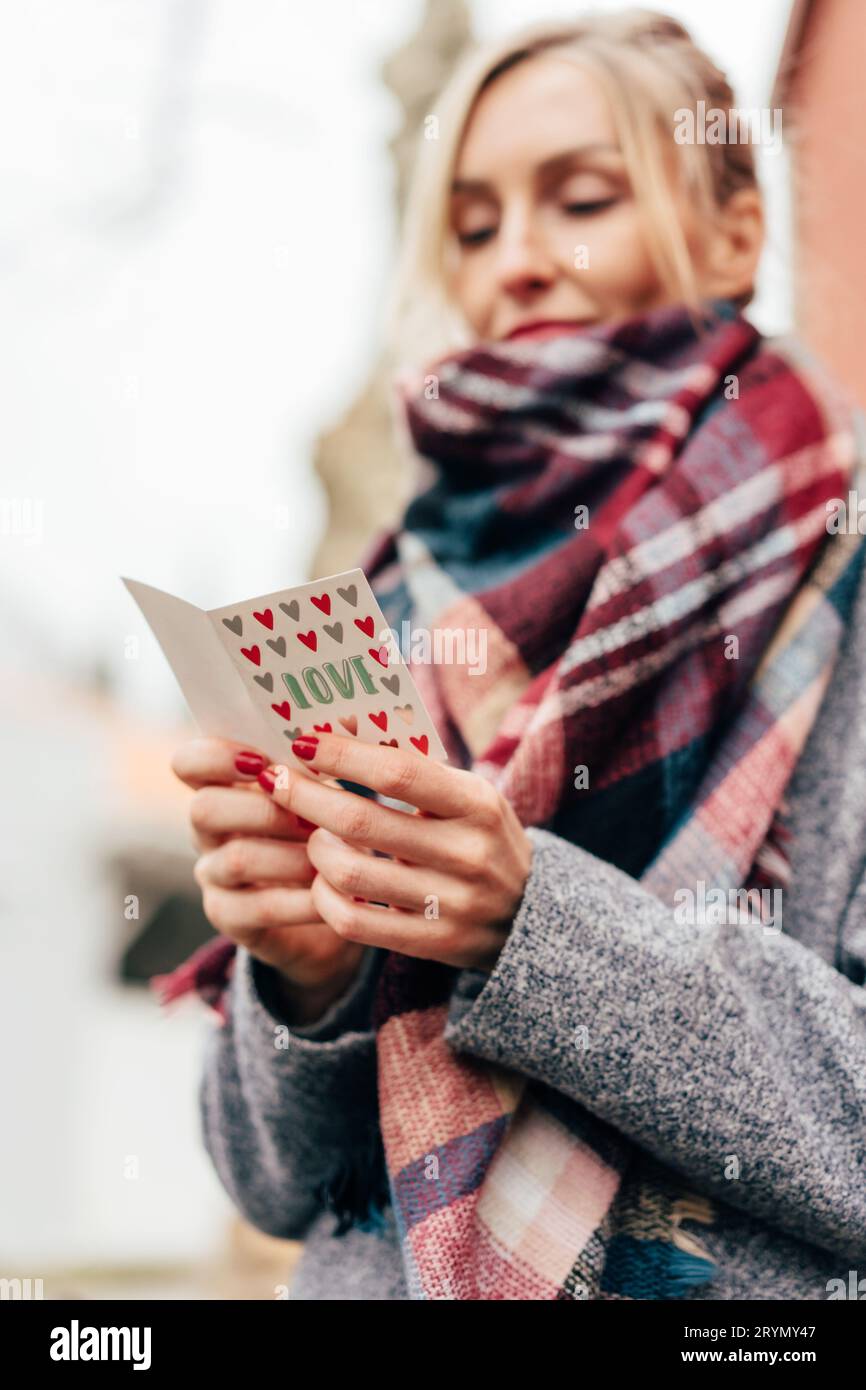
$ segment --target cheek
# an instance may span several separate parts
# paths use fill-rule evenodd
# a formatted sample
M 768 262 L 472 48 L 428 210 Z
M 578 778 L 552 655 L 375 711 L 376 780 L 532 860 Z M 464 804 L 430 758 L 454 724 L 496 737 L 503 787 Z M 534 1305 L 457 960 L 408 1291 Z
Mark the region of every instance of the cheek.
M 587 225 L 577 236 L 572 228 L 567 260 L 562 263 L 571 267 L 570 273 L 577 283 L 582 283 L 603 304 L 610 303 L 612 309 L 638 307 L 661 292 L 662 286 L 646 245 L 642 226 L 632 204 L 600 220 L 596 226 Z M 575 251 L 576 247 L 586 247 L 586 263 L 580 268 L 575 268 Z
M 482 335 L 488 325 L 493 299 L 494 276 L 492 267 L 485 266 L 486 257 L 482 250 L 478 250 L 472 257 L 465 256 L 461 257 L 454 271 L 450 284 L 451 296 L 459 307 L 471 328 Z

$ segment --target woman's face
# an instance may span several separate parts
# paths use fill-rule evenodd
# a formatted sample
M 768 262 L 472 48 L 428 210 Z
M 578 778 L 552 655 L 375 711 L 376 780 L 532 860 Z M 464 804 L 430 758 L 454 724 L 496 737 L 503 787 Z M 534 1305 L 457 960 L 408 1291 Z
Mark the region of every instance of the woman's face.
M 480 339 L 498 339 L 526 332 L 540 337 L 563 323 L 593 323 L 654 308 L 669 299 L 647 252 L 642 224 L 631 189 L 608 101 L 595 76 L 564 59 L 542 54 L 522 62 L 496 79 L 479 99 L 467 127 L 458 156 L 451 202 L 451 225 L 457 241 L 456 275 L 451 288 L 471 328 Z

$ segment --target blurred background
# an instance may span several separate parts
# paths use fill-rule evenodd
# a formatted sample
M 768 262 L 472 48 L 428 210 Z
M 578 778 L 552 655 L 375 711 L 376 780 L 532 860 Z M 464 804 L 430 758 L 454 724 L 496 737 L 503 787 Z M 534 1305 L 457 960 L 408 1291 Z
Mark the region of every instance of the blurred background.
M 209 1013 L 195 1000 L 160 1011 L 146 978 L 181 961 L 210 931 L 198 908 L 184 790 L 168 770 L 172 749 L 193 731 L 170 670 L 118 576 L 128 574 L 210 608 L 354 565 L 369 536 L 399 516 L 405 486 L 389 434 L 380 309 L 397 245 L 403 194 L 421 123 L 465 44 L 533 20 L 619 6 L 511 0 L 324 0 L 317 5 L 238 0 L 3 0 L 0 4 L 0 391 L 0 730 L 5 778 L 0 937 L 1 1107 L 5 1132 L 0 1163 L 0 1277 L 42 1279 L 45 1297 L 273 1298 L 298 1251 L 240 1222 L 214 1175 L 199 1138 L 197 1088 Z M 732 79 L 740 106 L 783 109 L 784 148 L 758 151 L 769 212 L 769 244 L 751 317 L 766 332 L 799 331 L 866 402 L 864 203 L 866 8 L 859 0 L 686 0 L 657 6 L 682 19 Z

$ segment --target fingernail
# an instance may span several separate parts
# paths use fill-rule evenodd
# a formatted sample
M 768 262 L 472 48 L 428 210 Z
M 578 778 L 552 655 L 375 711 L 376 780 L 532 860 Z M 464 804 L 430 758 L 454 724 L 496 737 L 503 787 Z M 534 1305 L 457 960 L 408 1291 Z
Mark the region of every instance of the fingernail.
M 258 782 L 268 793 L 272 793 L 276 785 L 276 777 L 268 768 L 258 773 Z
M 235 767 L 237 771 L 245 775 L 257 775 L 266 765 L 266 759 L 258 753 L 246 751 L 242 751 L 235 759 Z
M 365 898 L 361 897 L 353 897 L 353 901 L 365 903 L 367 901 Z
M 299 816 L 296 817 L 296 818 L 300 827 L 305 829 L 314 830 L 317 828 L 315 824 Z
M 315 755 L 318 739 L 314 737 L 302 735 L 294 739 L 291 745 L 292 752 L 300 758 L 306 761 L 310 761 Z

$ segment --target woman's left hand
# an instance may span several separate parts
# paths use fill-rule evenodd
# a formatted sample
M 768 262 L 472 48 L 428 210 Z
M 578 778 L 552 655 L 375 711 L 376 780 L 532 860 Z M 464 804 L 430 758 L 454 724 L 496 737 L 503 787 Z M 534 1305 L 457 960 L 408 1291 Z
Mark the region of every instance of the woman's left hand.
M 308 836 L 307 853 L 317 872 L 310 891 L 317 911 L 333 930 L 346 939 L 460 967 L 492 971 L 522 899 L 532 860 L 532 845 L 510 803 L 486 780 L 477 774 L 440 764 L 419 753 L 358 742 L 341 735 L 323 733 L 294 740 L 291 750 L 315 771 L 364 786 L 385 796 L 417 807 L 421 814 L 411 815 L 339 787 L 329 786 L 284 765 L 274 765 L 258 779 L 278 804 L 319 827 Z M 373 850 L 383 851 L 394 858 L 375 857 Z

